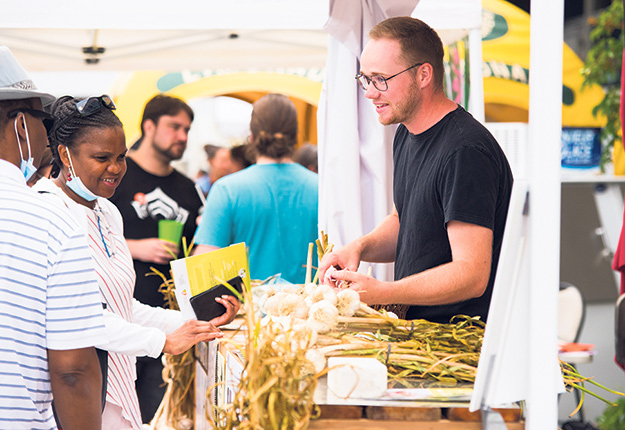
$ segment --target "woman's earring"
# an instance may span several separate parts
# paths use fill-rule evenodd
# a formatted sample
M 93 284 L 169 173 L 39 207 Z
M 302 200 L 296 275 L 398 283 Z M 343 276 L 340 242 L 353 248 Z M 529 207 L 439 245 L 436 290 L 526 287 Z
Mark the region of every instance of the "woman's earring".
M 71 174 L 72 173 L 68 172 L 67 179 L 67 181 L 71 181 L 72 177 L 71 179 Z

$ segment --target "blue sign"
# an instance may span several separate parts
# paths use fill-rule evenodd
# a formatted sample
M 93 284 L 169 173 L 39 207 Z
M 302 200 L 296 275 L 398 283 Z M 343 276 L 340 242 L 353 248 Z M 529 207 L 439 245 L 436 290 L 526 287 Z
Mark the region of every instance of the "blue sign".
M 590 168 L 599 166 L 602 148 L 601 149 L 600 128 L 580 128 L 566 127 L 562 129 L 561 156 L 561 163 L 562 167 L 575 168 Z

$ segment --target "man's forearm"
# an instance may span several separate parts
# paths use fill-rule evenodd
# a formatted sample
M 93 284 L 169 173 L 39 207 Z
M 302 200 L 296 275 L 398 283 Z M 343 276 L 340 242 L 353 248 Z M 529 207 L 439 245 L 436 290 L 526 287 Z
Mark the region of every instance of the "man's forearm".
M 453 261 L 446 263 L 394 282 L 389 287 L 385 295 L 385 304 L 392 303 L 419 305 L 437 305 L 453 303 L 479 297 L 483 294 L 488 284 L 491 269 L 492 247 L 492 232 L 489 228 L 453 221 L 448 224 L 448 233 Z
M 61 351 L 57 350 L 48 350 L 51 386 L 56 410 L 64 430 L 82 430 L 86 429 L 101 430 L 102 401 L 101 397 L 102 383 L 102 377 L 97 356 L 94 348 L 81 349 Z
M 391 283 L 385 304 L 395 303 L 426 306 L 443 305 L 467 300 L 478 297 L 483 293 L 486 283 L 480 283 L 476 270 L 471 264 L 464 262 L 450 262 Z
M 399 230 L 399 220 L 396 211 L 390 214 L 373 230 L 368 234 L 356 240 L 355 246 L 360 247 L 360 261 L 383 263 L 393 262 L 395 259 L 395 255 L 397 243 L 397 238 Z

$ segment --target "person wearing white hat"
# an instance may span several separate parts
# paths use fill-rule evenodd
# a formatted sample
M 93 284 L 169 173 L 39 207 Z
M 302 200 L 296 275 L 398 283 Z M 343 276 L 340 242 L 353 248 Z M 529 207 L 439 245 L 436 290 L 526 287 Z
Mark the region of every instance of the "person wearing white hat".
M 0 350 L 0 428 L 51 430 L 57 429 L 51 405 L 53 397 L 63 430 L 101 429 L 101 372 L 94 345 L 106 342 L 100 293 L 86 238 L 67 210 L 60 205 L 55 205 L 29 188 L 26 182 L 35 171 L 47 143 L 46 126 L 51 126 L 51 118 L 42 108 L 55 100 L 52 95 L 39 91 L 7 47 L 0 46 L 0 277 L 0 335 L 3 344 Z

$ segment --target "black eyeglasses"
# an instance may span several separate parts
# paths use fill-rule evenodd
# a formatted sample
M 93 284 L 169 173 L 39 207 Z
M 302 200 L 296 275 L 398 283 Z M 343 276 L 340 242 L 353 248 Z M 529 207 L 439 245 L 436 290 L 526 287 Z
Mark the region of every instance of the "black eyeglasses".
M 36 118 L 41 119 L 47 133 L 51 131 L 54 125 L 54 120 L 53 116 L 46 112 L 40 110 L 28 108 L 21 108 L 9 112 L 8 115 L 9 118 L 14 118 L 20 113 L 26 113 Z
M 422 63 L 418 63 L 387 78 L 378 75 L 374 75 L 370 77 L 362 73 L 358 73 L 355 78 L 360 84 L 362 88 L 366 91 L 371 83 L 372 83 L 377 90 L 382 92 L 387 90 L 388 86 L 387 82 L 391 79 L 405 72 L 426 63 Z

